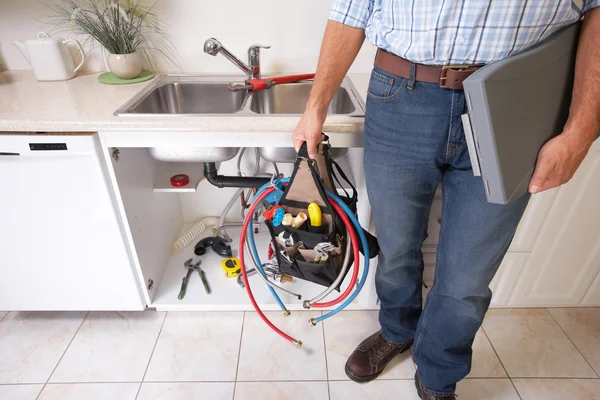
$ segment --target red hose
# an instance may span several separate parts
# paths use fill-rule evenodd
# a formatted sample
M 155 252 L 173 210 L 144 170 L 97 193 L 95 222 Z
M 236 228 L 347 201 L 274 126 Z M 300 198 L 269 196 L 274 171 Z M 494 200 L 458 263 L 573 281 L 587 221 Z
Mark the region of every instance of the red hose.
M 279 329 L 268 319 L 260 309 L 252 293 L 246 271 L 245 264 L 245 259 L 244 244 L 248 226 L 254 213 L 255 208 L 264 198 L 275 190 L 275 188 L 269 188 L 259 195 L 257 199 L 252 204 L 246 216 L 240 237 L 239 252 L 239 256 L 244 284 L 249 298 L 256 312 L 267 325 L 278 334 L 285 339 L 300 347 L 301 343 L 300 341 L 296 340 Z
M 360 255 L 359 251 L 358 240 L 352 224 L 341 208 L 330 198 L 330 202 L 332 207 L 342 220 L 350 237 L 352 244 L 354 255 L 354 268 L 350 284 L 344 292 L 340 296 L 333 300 L 321 303 L 312 303 L 311 306 L 317 308 L 323 308 L 335 305 L 341 302 L 350 295 L 355 286 L 357 280 L 359 269 L 359 264 L 358 264 Z

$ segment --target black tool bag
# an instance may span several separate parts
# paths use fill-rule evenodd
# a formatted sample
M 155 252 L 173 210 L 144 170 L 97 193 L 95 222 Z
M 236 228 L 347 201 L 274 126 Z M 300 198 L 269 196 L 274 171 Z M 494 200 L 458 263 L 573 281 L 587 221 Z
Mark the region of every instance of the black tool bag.
M 334 180 L 342 187 L 340 180 L 334 172 L 334 167 L 340 176 L 351 187 L 352 195 L 343 189 L 345 195 L 339 196 L 355 214 L 358 193 L 337 163 L 332 159 L 330 145 L 322 142 L 318 147 L 317 155 L 314 160 L 309 159 L 305 143 L 299 152 L 290 181 L 279 203 L 287 212 L 295 216 L 302 212 L 309 214 L 307 209 L 310 203 L 318 203 L 322 213 L 322 224 L 318 227 L 311 226 L 309 218 L 305 224 L 298 229 L 282 225 L 276 227 L 267 221 L 275 254 L 281 273 L 329 287 L 339 275 L 344 262 L 347 234 L 346 228 L 343 222 L 333 210 L 326 194 L 326 189 L 337 194 Z M 322 242 L 331 243 L 335 248 L 326 261 L 315 262 L 316 254 L 313 247 Z M 288 245 L 278 236 L 283 232 L 285 238 L 292 237 L 293 245 Z M 368 235 L 375 244 L 377 239 Z

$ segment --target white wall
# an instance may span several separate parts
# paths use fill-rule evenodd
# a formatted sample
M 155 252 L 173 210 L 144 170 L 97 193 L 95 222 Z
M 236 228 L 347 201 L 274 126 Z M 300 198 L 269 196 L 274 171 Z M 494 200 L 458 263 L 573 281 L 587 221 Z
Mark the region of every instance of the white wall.
M 272 45 L 271 49 L 262 51 L 263 72 L 311 72 L 316 68 L 320 44 L 331 2 L 326 0 L 262 0 L 258 1 L 236 0 L 159 0 L 156 11 L 167 25 L 177 50 L 177 59 L 185 73 L 217 72 L 240 72 L 221 56 L 212 57 L 203 53 L 202 49 L 205 39 L 214 36 L 219 40 L 233 53 L 245 61 L 247 46 L 256 43 Z M 48 14 L 40 0 L 0 0 L 0 68 L 5 69 L 29 69 L 29 65 L 12 44 L 16 39 L 21 41 L 34 38 L 38 30 L 43 29 L 42 18 Z M 351 72 L 369 72 L 376 51 L 371 45 L 366 43 L 352 68 Z M 85 66 L 87 71 L 100 71 L 104 69 L 100 52 L 95 50 Z M 177 72 L 173 66 L 161 65 L 162 71 Z

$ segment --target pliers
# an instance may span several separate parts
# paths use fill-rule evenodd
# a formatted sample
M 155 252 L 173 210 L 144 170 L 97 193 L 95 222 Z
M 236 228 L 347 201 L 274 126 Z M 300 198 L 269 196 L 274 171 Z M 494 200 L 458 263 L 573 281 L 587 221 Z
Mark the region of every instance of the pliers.
M 190 278 L 194 271 L 198 271 L 199 275 L 201 279 L 206 293 L 210 295 L 211 290 L 205 275 L 204 271 L 200 268 L 201 260 L 198 260 L 194 265 L 192 257 L 185 262 L 184 266 L 188 269 L 186 275 L 183 279 L 178 298 L 181 301 L 185 296 Z

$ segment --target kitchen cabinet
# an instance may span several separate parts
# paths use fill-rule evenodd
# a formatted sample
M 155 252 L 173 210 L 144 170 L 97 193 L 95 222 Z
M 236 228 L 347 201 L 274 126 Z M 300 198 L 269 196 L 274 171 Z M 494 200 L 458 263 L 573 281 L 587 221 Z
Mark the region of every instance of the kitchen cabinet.
M 599 287 L 597 276 L 600 270 L 600 147 L 598 141 L 587 156 L 571 181 L 561 187 L 533 247 L 513 294 L 508 304 L 512 306 L 564 306 L 586 304 L 600 304 Z
M 102 158 L 98 138 L 96 134 L 0 134 L 0 222 L 0 310 L 141 310 L 145 308 L 137 278 L 132 268 L 129 251 L 123 239 L 120 216 L 116 212 L 111 186 L 107 179 L 107 170 Z

